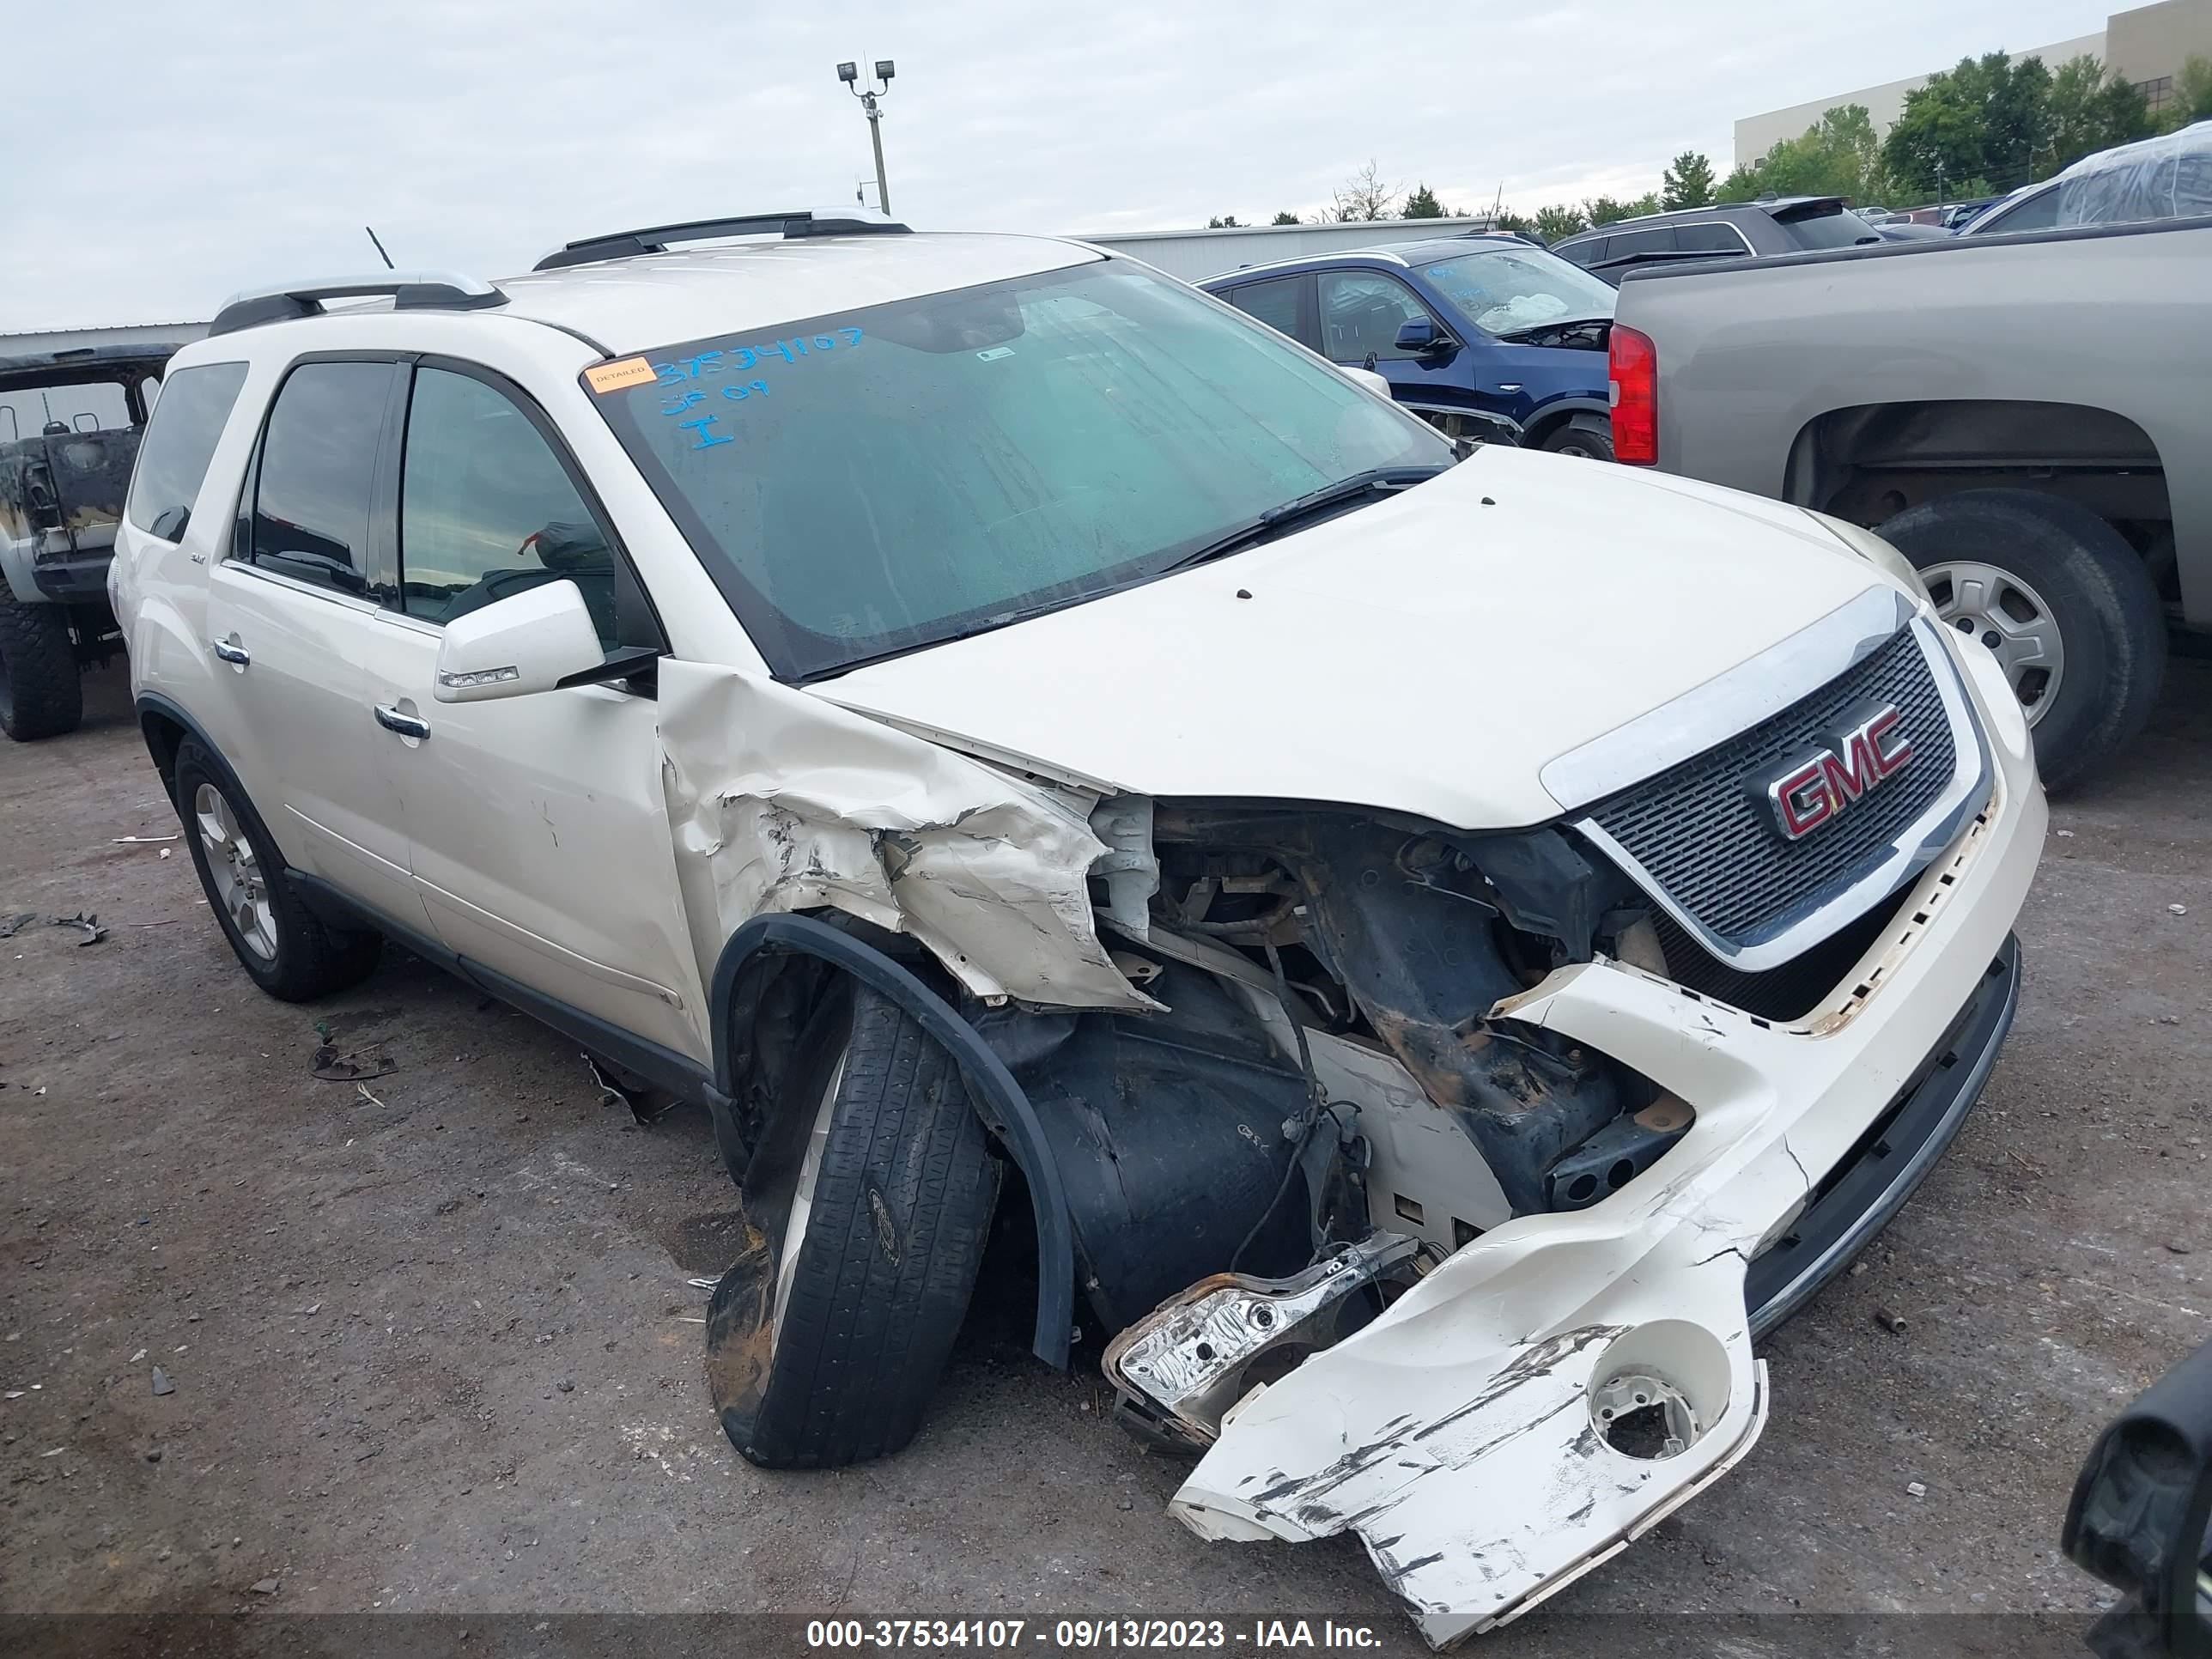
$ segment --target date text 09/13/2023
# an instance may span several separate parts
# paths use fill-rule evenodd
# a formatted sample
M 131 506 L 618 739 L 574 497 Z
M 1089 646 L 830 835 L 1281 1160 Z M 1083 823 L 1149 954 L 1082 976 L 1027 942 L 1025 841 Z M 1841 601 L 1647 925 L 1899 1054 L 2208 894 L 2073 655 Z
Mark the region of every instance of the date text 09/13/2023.
M 815 1650 L 876 1649 L 977 1649 L 1013 1652 L 1040 1644 L 1053 1650 L 1279 1650 L 1298 1649 L 1369 1650 L 1382 1644 L 1370 1626 L 1302 1619 L 1256 1619 L 1237 1624 L 1217 1619 L 1126 1618 L 1036 1620 L 1015 1618 L 967 1620 L 924 1619 L 810 1620 L 805 1632 L 807 1647 Z

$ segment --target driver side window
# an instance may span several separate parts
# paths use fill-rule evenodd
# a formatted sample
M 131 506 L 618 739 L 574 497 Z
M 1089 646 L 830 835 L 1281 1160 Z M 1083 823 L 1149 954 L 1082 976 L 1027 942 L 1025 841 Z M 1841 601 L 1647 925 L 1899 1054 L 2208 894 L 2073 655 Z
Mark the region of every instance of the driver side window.
M 469 375 L 424 366 L 415 375 L 407 421 L 399 526 L 402 605 L 407 615 L 440 623 L 554 580 L 574 580 L 605 649 L 617 647 L 616 555 L 559 458 L 527 415 L 501 391 Z
M 1400 327 L 1408 320 L 1427 317 L 1442 333 L 1445 327 L 1407 286 L 1391 276 L 1376 271 L 1322 271 L 1319 277 L 1320 309 L 1326 355 L 1334 362 L 1360 364 L 1370 358 L 1377 362 L 1411 360 L 1419 354 L 1398 349 L 1395 342 Z

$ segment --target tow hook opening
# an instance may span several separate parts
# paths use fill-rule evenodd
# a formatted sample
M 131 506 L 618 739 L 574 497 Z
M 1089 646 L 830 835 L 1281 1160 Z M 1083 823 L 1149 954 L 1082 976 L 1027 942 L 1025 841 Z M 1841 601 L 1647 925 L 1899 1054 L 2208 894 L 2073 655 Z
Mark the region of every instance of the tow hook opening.
M 1639 1462 L 1665 1461 L 1686 1452 L 1725 1413 L 1729 1396 L 1729 1362 L 1725 1346 L 1711 1331 L 1684 1321 L 1657 1321 L 1632 1328 L 1615 1340 L 1592 1371 L 1588 1407 L 1596 1435 L 1615 1452 Z

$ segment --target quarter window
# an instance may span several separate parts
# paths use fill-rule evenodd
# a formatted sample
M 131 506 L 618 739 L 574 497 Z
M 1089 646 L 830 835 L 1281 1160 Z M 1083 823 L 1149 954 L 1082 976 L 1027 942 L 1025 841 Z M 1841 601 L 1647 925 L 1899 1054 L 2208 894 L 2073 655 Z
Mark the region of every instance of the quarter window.
M 1246 284 L 1232 290 L 1229 296 L 1233 306 L 1293 339 L 1299 338 L 1299 295 L 1304 277 L 1294 276 Z
M 249 556 L 257 566 L 351 594 L 365 594 L 369 585 L 371 512 L 380 434 L 395 366 L 386 362 L 340 362 L 303 364 L 292 372 L 277 395 L 263 441 L 250 532 Z M 163 397 L 164 418 L 179 392 L 180 374 Z
M 126 514 L 137 528 L 173 542 L 182 537 L 215 449 L 242 386 L 247 368 L 242 362 L 199 365 L 175 372 L 168 384 L 175 395 L 165 398 L 141 443 L 128 498 Z M 144 382 L 149 404 L 158 382 L 150 379 Z
M 416 376 L 408 418 L 400 519 L 401 599 L 406 614 L 440 623 L 550 581 L 568 578 L 576 582 L 606 648 L 617 645 L 615 553 L 558 457 L 529 416 L 500 390 L 469 375 L 425 367 Z
M 1395 342 L 1400 327 L 1409 319 L 1428 318 L 1442 333 L 1444 327 L 1405 284 L 1384 274 L 1359 271 L 1323 271 L 1319 277 L 1320 307 L 1326 355 L 1337 362 L 1355 362 L 1412 360 L 1419 354 L 1398 349 Z
M 1749 255 L 1750 250 L 1741 234 L 1732 226 L 1718 221 L 1676 227 L 1676 246 L 1681 252 L 1743 257 Z

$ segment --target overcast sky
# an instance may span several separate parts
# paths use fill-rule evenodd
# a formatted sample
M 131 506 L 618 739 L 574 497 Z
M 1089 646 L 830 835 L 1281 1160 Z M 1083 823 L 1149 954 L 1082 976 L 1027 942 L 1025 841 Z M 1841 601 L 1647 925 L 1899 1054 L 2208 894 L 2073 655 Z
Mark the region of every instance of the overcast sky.
M 1652 189 L 1674 153 L 1699 149 L 1725 173 L 1736 118 L 2102 27 L 2102 0 L 1794 0 L 1396 4 L 1394 0 L 1117 0 L 1079 8 L 1019 0 L 759 6 L 640 0 L 473 0 L 445 5 L 103 0 L 96 4 L 10 8 L 7 161 L 0 183 L 0 330 L 203 319 L 238 288 L 374 265 L 362 224 L 374 224 L 402 267 L 445 266 L 496 276 L 580 234 L 720 213 L 849 201 L 872 166 L 863 118 L 833 73 L 841 58 L 896 60 L 884 123 L 892 208 L 916 227 L 1059 232 L 1174 228 L 1316 210 L 1371 157 L 1388 183 L 1429 182 L 1449 205 L 1516 207 Z

